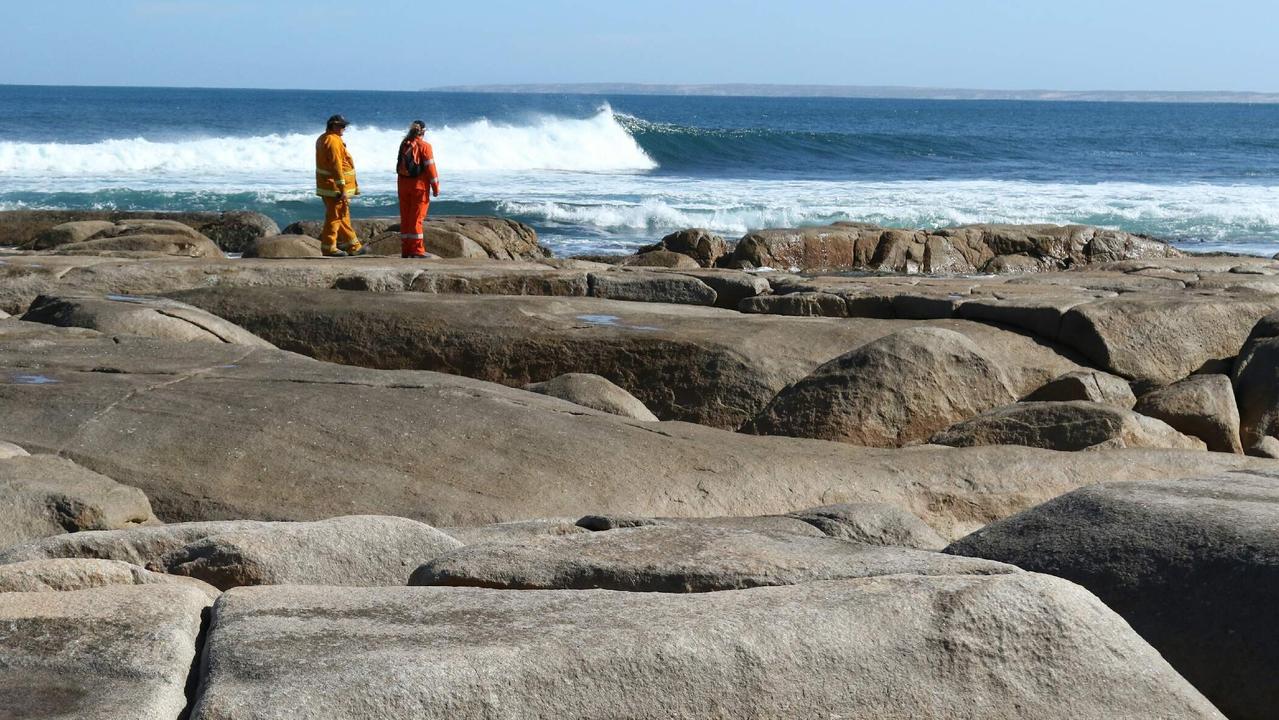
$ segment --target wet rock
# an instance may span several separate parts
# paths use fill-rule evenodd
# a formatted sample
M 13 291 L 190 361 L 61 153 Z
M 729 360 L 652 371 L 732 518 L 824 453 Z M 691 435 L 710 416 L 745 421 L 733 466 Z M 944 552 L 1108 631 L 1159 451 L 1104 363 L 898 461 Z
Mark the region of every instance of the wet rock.
M 958 447 L 969 447 L 979 445 L 1019 445 L 1064 451 L 1135 448 L 1205 449 L 1204 441 L 1184 435 L 1162 421 L 1109 405 L 1082 401 L 1063 402 L 1025 402 L 994 409 L 958 423 L 932 437 L 930 443 Z
M 0 460 L 0 549 L 31 540 L 80 531 L 122 528 L 155 521 L 148 499 L 141 491 L 86 469 L 69 460 L 49 455 L 20 456 Z
M 200 633 L 202 614 L 212 599 L 198 589 L 174 585 L 112 586 L 65 592 L 0 592 L 0 641 L 4 662 L 0 663 L 0 706 L 5 716 L 17 718 L 180 718 L 187 705 L 188 677 L 197 658 L 197 639 Z
M 876 447 L 894 447 L 921 441 L 950 424 L 1011 401 L 1016 396 L 1000 365 L 966 337 L 954 331 L 934 328 L 912 328 L 884 337 L 824 364 L 807 377 L 780 392 L 746 429 L 752 433 L 816 438 Z
M 1105 483 L 1081 489 L 982 529 L 947 548 L 948 553 L 1001 560 L 1032 571 L 1053 574 L 1084 586 L 1117 612 L 1182 674 L 1232 719 L 1258 720 L 1271 717 L 1279 702 L 1279 684 L 1272 682 L 1279 659 L 1279 646 L 1274 641 L 1274 609 L 1279 600 L 1279 475 L 1238 472 L 1209 478 L 1135 483 Z
M 662 250 L 685 255 L 693 259 L 699 266 L 708 268 L 715 266 L 717 262 L 730 251 L 724 238 L 706 229 L 694 228 L 677 231 L 662 238 L 658 243 L 639 250 L 641 254 Z
M 59 295 L 61 296 L 39 296 L 22 319 L 28 322 L 37 322 L 64 327 L 82 327 L 108 334 L 132 335 L 185 341 L 227 343 L 255 347 L 275 347 L 246 330 L 198 308 L 171 299 L 122 295 Z
M 570 373 L 555 377 L 550 380 L 525 386 L 526 390 L 558 398 L 566 401 L 612 414 L 649 422 L 657 422 L 658 418 L 631 394 L 600 376 L 586 373 Z
M 1092 370 L 1082 370 L 1068 373 L 1055 379 L 1024 398 L 1027 401 L 1085 401 L 1110 405 L 1128 410 L 1133 409 L 1137 400 L 1128 382 L 1122 378 L 1104 372 Z
M 1180 432 L 1203 440 L 1210 451 L 1242 453 L 1239 413 L 1231 380 L 1227 375 L 1209 374 L 1194 376 L 1142 396 L 1135 409 L 1138 413 L 1161 420 Z
M 296 717 L 298 707 L 323 708 L 325 717 L 359 720 L 397 716 L 469 718 L 502 717 L 598 718 L 602 708 L 622 708 L 631 717 L 858 717 L 897 720 L 909 718 L 1110 720 L 1117 717 L 1221 718 L 1216 711 L 1113 613 L 1083 589 L 1052 577 L 1017 573 L 991 576 L 896 576 L 700 594 L 623 593 L 597 590 L 516 592 L 457 588 L 354 588 L 338 593 L 311 587 L 238 588 L 226 594 L 214 609 L 193 720 L 215 720 L 249 707 L 262 720 Z

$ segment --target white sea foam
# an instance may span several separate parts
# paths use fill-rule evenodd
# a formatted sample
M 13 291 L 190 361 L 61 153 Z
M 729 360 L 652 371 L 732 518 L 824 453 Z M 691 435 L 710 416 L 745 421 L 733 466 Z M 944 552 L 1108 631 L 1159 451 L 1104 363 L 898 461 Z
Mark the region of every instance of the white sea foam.
M 222 181 L 242 185 L 249 183 L 276 183 L 311 174 L 314 156 L 315 134 L 273 134 L 264 136 L 197 138 L 166 142 L 137 138 L 110 139 L 88 144 L 0 142 L 0 178 L 72 179 L 93 186 L 114 182 L 129 186 L 175 178 L 188 183 Z M 645 171 L 657 167 L 606 106 L 590 118 L 537 117 L 521 125 L 499 124 L 484 120 L 436 129 L 428 135 L 435 148 L 438 161 L 452 172 L 556 170 L 583 172 Z M 396 154 L 403 130 L 352 126 L 345 137 L 360 170 L 392 173 Z

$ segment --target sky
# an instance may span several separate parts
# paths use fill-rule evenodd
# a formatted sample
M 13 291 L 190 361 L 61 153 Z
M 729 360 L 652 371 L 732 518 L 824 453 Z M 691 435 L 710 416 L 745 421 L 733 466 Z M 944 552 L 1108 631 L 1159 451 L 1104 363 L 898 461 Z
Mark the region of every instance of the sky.
M 619 82 L 875 85 L 993 89 L 1228 91 L 1279 92 L 1279 3 L 1274 0 L 837 0 L 647 0 L 643 2 L 544 0 L 424 0 L 416 3 L 376 0 L 171 0 L 0 0 L 0 84 L 100 85 L 405 90 L 464 84 Z

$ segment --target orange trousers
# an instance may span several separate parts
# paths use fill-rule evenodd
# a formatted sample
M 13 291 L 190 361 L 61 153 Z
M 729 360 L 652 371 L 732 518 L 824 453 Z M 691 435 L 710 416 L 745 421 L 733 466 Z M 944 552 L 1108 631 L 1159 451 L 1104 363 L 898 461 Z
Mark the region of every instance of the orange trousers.
M 339 248 L 349 252 L 358 252 L 362 246 L 352 225 L 350 215 L 350 200 L 333 197 L 322 197 L 325 207 L 324 225 L 320 238 L 322 252 L 327 255 L 333 253 Z
M 425 254 L 423 224 L 428 214 L 430 201 L 429 186 L 423 179 L 400 176 L 397 183 L 397 190 L 400 212 L 400 233 L 402 248 L 402 257 L 419 256 Z

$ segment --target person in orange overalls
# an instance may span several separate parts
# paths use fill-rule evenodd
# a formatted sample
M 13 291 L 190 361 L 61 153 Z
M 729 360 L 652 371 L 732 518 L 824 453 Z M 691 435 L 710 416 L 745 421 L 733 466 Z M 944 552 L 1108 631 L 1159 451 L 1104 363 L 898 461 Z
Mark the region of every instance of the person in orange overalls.
M 417 120 L 412 123 L 400 146 L 397 162 L 397 189 L 401 219 L 400 230 L 402 249 L 402 258 L 423 258 L 427 256 L 424 245 L 423 223 L 429 211 L 430 197 L 439 195 L 439 179 L 432 147 L 423 137 L 426 128 L 424 122 Z
M 342 138 L 348 122 L 342 115 L 333 115 L 328 119 L 325 133 L 316 140 L 316 194 L 322 198 L 325 206 L 324 227 L 320 236 L 322 255 L 333 257 L 367 254 L 367 250 L 358 238 L 352 226 L 350 215 L 350 197 L 360 194 L 353 161 Z

